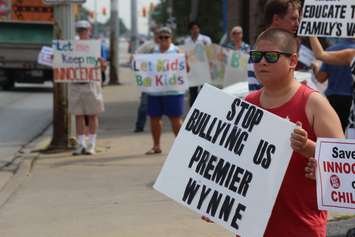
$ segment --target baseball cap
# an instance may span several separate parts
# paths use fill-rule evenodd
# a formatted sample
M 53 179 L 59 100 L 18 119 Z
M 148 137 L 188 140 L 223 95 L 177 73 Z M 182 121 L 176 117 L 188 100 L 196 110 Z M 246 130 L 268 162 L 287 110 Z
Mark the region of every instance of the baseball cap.
M 91 25 L 88 21 L 84 20 L 79 20 L 81 21 L 77 21 L 75 24 L 75 27 L 78 28 L 80 28 L 87 29 L 91 27 Z
M 158 29 L 157 33 L 159 34 L 164 33 L 168 34 L 169 35 L 173 34 L 172 33 L 172 30 L 168 27 L 160 27 L 162 28 Z
M 232 28 L 231 32 L 233 33 L 234 32 L 239 33 L 243 32 L 243 31 L 242 27 L 238 26 L 236 26 Z

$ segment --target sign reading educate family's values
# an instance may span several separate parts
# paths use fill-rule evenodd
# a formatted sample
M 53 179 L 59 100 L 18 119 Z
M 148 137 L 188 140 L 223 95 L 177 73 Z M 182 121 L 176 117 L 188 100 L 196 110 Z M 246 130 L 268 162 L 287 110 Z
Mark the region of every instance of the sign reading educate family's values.
M 355 0 L 305 0 L 303 8 L 303 14 L 298 29 L 298 35 L 303 36 L 316 36 L 333 37 L 350 38 L 355 37 Z
M 355 214 L 355 140 L 323 138 L 319 138 L 317 141 L 316 153 L 317 165 L 317 194 L 318 208 L 322 210 L 326 210 L 340 212 L 349 212 Z
M 54 40 L 53 43 L 54 56 L 53 60 L 54 80 L 56 82 L 87 82 L 94 81 L 101 82 L 101 71 L 99 58 L 100 58 L 101 49 L 101 45 L 99 40 Z
M 174 91 L 183 92 L 188 88 L 187 77 L 187 68 L 186 64 L 185 55 L 180 53 L 167 53 L 165 54 L 135 54 L 132 63 L 132 67 L 135 74 L 135 80 L 137 85 L 142 92 L 157 93 Z
M 287 120 L 270 113 L 239 98 L 235 98 L 212 86 L 205 84 L 186 118 L 174 143 L 166 161 L 155 183 L 154 188 L 181 204 L 221 225 L 235 234 L 251 237 L 262 237 L 264 232 L 285 173 L 292 154 L 290 143 L 290 136 L 296 125 Z

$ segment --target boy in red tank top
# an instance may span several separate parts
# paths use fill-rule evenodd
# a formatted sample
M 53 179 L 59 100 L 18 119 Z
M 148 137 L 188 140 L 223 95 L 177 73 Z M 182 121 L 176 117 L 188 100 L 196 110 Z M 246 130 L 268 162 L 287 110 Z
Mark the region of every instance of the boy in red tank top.
M 293 131 L 290 141 L 294 151 L 276 200 L 265 232 L 264 237 L 307 237 L 326 237 L 327 212 L 318 210 L 316 198 L 316 181 L 305 177 L 314 177 L 314 168 L 308 160 L 314 157 L 316 137 L 325 137 L 344 138 L 339 118 L 326 99 L 317 92 L 298 82 L 294 78 L 294 71 L 297 64 L 297 42 L 293 35 L 282 29 L 270 29 L 261 34 L 258 38 L 256 44 L 256 50 L 250 52 L 251 60 L 254 64 L 256 78 L 265 86 L 260 90 L 247 95 L 246 100 L 281 117 L 286 118 L 300 126 Z

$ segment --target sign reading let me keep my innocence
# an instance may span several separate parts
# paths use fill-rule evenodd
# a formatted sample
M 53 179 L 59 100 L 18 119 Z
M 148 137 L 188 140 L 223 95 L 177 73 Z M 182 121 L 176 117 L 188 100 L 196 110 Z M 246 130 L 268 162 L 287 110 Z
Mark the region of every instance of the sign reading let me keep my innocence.
M 301 21 L 298 30 L 298 36 L 314 36 L 333 37 L 350 38 L 355 37 L 355 0 L 305 0 L 304 6 L 303 8 Z
M 85 82 L 94 81 L 101 82 L 101 71 L 99 57 L 100 59 L 101 48 L 101 44 L 99 40 L 54 40 L 53 43 L 54 58 L 53 59 L 54 81 L 57 82 Z
M 182 126 L 159 176 L 154 184 L 154 188 L 181 204 L 209 218 L 232 232 L 241 236 L 258 237 L 263 235 L 292 153 L 290 145 L 290 136 L 296 125 L 287 120 L 274 115 L 238 98 L 233 97 L 214 87 L 205 84 L 193 106 L 190 110 Z M 215 104 L 211 107 L 211 97 Z

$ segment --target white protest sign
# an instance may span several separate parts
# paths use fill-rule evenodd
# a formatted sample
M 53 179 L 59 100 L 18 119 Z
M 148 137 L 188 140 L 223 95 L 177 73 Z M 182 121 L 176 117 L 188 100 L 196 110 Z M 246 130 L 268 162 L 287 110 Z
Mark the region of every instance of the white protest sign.
M 48 47 L 44 46 L 41 50 L 38 56 L 38 58 L 37 60 L 39 64 L 44 65 L 51 67 L 52 67 L 53 63 L 53 48 Z
M 198 43 L 194 44 L 190 43 L 192 44 L 185 44 L 183 48 L 188 57 L 189 67 L 190 65 L 190 71 L 188 74 L 188 83 L 190 87 L 199 86 L 205 84 L 203 83 L 208 83 L 211 81 L 211 77 L 209 68 L 209 64 L 204 46 L 202 43 Z
M 99 40 L 57 40 L 53 41 L 54 57 L 53 61 L 54 79 L 55 82 L 78 82 L 101 81 L 101 71 L 99 59 L 101 54 L 101 44 Z
M 226 63 L 226 56 L 224 52 L 224 48 L 218 45 L 214 44 L 210 44 L 205 46 L 205 48 L 209 62 L 210 69 L 211 83 L 212 84 L 219 87 L 223 87 L 223 83 L 225 71 Z
M 186 67 L 185 54 L 175 53 L 168 53 L 164 54 L 135 54 L 132 64 L 132 67 L 135 74 L 135 80 L 137 85 L 142 92 L 154 93 L 158 92 L 177 91 L 184 92 L 188 88 Z
M 334 1 L 326 0 L 305 0 L 303 8 L 303 14 L 298 29 L 298 36 L 315 36 L 334 37 L 351 38 L 355 36 L 355 0 L 332 0 Z
M 355 140 L 323 138 L 318 138 L 316 150 L 317 168 L 317 194 L 318 208 L 321 210 L 326 210 L 340 212 L 349 212 L 355 214 Z
M 301 45 L 299 51 L 299 56 L 298 60 L 304 64 L 305 65 L 309 67 L 310 67 L 312 63 L 315 59 L 314 55 L 312 50 L 303 45 Z
M 263 235 L 292 153 L 290 145 L 290 136 L 296 125 L 288 121 L 244 101 L 227 94 L 221 90 L 209 85 L 205 84 L 186 118 L 174 143 L 166 161 L 155 183 L 154 188 L 181 204 L 200 214 L 208 217 L 232 232 L 241 236 L 259 237 Z M 211 107 L 211 97 L 214 101 Z
M 247 69 L 248 65 L 249 55 L 240 51 L 230 50 L 225 50 L 225 53 L 227 57 L 227 62 L 225 70 L 223 85 L 225 87 L 226 87 L 233 84 L 238 82 L 247 81 L 248 75 L 248 71 Z

